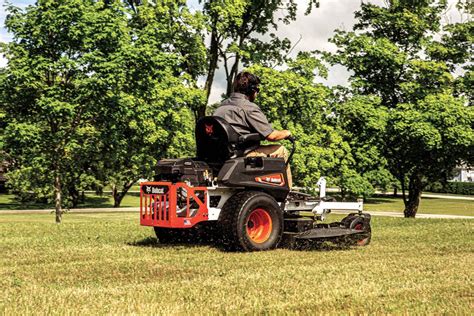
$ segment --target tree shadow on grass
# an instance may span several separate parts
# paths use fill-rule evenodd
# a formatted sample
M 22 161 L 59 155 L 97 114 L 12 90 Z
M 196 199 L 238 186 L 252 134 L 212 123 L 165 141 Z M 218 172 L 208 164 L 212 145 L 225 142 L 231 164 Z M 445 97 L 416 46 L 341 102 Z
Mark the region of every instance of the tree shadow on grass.
M 379 204 L 396 203 L 398 199 L 396 198 L 385 198 L 379 197 L 381 198 L 371 198 L 364 201 L 364 204 L 375 204 L 375 205 Z
M 48 209 L 54 209 L 54 204 L 43 202 L 33 200 L 23 201 L 11 194 L 0 194 L 0 210 L 25 210 Z M 111 208 L 113 204 L 110 197 L 102 196 L 90 195 L 92 196 L 86 195 L 84 201 L 78 204 L 75 208 Z
M 87 196 L 86 194 L 85 200 L 76 207 L 79 208 L 108 208 L 112 207 L 112 203 L 110 197 L 102 196 L 95 196 L 97 195 L 91 196 Z

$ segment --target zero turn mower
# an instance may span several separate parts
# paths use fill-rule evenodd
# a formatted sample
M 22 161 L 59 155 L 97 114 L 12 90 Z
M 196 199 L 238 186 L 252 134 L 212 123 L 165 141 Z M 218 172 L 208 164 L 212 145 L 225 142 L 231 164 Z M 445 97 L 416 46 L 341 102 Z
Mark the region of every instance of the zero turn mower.
M 266 250 L 273 249 L 282 244 L 282 239 L 291 243 L 301 241 L 305 242 L 330 240 L 335 241 L 343 240 L 355 245 L 367 245 L 371 238 L 370 215 L 362 212 L 364 202 L 335 202 L 325 198 L 326 182 L 322 177 L 318 182 L 320 196 L 316 197 L 297 192 L 290 192 L 286 172 L 286 166 L 295 151 L 295 142 L 293 138 L 289 138 L 293 145 L 290 157 L 286 163 L 283 158 L 263 157 L 244 157 L 259 145 L 260 134 L 250 134 L 242 136 L 236 133 L 228 123 L 220 117 L 208 116 L 199 120 L 196 127 L 197 158 L 171 159 L 160 160 L 157 165 L 154 181 L 140 183 L 140 224 L 146 226 L 153 226 L 160 243 L 169 243 L 193 231 L 212 228 L 217 240 L 228 249 L 246 251 Z M 355 210 L 339 222 L 325 224 L 321 223 L 332 210 Z

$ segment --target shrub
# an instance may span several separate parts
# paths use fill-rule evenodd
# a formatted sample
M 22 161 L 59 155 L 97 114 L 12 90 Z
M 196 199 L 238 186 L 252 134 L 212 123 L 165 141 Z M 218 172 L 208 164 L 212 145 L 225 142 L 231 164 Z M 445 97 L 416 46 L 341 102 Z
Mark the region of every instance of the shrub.
M 437 193 L 448 193 L 455 194 L 470 195 L 474 195 L 474 182 L 447 182 L 447 183 L 443 185 L 438 182 L 436 182 L 426 187 L 426 191 Z

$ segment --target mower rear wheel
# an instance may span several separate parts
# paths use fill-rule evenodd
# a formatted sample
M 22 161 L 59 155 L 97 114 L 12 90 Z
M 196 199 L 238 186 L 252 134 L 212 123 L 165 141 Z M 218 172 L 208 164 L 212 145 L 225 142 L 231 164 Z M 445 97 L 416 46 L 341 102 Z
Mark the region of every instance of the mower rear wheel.
M 251 251 L 258 251 L 275 249 L 281 239 L 283 231 L 283 214 L 278 204 L 273 197 L 263 192 L 251 191 L 244 191 L 235 194 L 226 202 L 222 210 L 219 222 L 223 243 L 226 249 L 230 250 Z

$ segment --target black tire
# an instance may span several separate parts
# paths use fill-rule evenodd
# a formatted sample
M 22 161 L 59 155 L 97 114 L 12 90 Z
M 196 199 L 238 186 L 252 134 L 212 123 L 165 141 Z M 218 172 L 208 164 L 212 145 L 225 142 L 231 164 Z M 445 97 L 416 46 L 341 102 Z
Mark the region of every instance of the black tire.
M 365 232 L 363 236 L 362 237 L 358 236 L 356 237 L 359 237 L 352 240 L 352 244 L 358 246 L 366 246 L 370 243 L 371 239 L 371 228 L 370 224 L 365 221 L 364 218 L 358 216 L 354 216 L 351 220 L 349 224 L 349 228 L 352 229 L 362 230 Z
M 276 248 L 281 239 L 283 232 L 283 214 L 278 204 L 273 197 L 263 192 L 251 191 L 244 191 L 235 194 L 226 202 L 221 212 L 219 223 L 223 246 L 228 250 L 237 251 L 259 251 L 268 250 Z
M 350 228 L 350 225 L 354 218 L 359 217 L 356 213 L 351 213 L 349 214 L 341 220 L 342 225 L 347 228 Z

